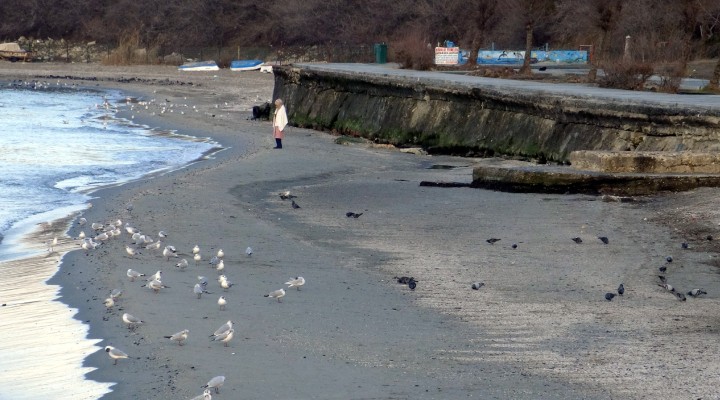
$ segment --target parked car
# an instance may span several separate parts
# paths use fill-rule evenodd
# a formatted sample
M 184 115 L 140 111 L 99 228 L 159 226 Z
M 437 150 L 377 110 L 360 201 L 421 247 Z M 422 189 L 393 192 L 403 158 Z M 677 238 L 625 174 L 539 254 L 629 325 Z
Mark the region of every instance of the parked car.
M 32 53 L 28 51 L 21 48 L 18 43 L 14 42 L 9 43 L 0 43 L 0 59 L 6 59 L 12 62 L 21 61 L 31 61 L 32 57 Z

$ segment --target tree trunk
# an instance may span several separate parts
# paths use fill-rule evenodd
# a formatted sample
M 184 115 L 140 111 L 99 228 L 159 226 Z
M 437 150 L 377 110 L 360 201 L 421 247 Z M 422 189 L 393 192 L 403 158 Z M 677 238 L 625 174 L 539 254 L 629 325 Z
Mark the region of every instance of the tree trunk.
M 476 66 L 477 64 L 477 60 L 482 41 L 477 38 L 475 38 L 472 42 L 467 64 L 470 66 Z
M 533 23 L 529 21 L 526 25 L 526 42 L 524 59 L 523 64 L 519 72 L 520 74 L 527 75 L 533 75 L 530 67 L 531 55 L 533 40 Z
M 718 59 L 718 63 L 717 63 L 712 76 L 710 80 L 709 87 L 711 89 L 716 90 L 720 90 L 720 59 Z

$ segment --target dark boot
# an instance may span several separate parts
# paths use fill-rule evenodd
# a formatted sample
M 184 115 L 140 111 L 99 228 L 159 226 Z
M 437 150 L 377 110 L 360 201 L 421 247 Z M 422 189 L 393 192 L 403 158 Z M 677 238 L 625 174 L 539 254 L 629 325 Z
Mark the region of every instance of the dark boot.
M 275 139 L 276 143 L 276 147 L 273 148 L 275 149 L 282 149 L 282 141 L 283 140 L 275 138 L 277 139 Z

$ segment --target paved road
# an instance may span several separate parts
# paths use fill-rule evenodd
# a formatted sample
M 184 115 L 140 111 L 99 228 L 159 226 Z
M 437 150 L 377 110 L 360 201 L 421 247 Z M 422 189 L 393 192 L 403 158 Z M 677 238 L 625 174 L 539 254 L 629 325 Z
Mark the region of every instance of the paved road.
M 698 109 L 702 111 L 714 111 L 720 113 L 720 95 L 702 95 L 672 94 L 632 91 L 592 87 L 580 84 L 570 84 L 478 77 L 437 72 L 398 69 L 396 64 L 322 64 L 300 63 L 294 65 L 306 69 L 402 79 L 445 86 L 456 86 L 484 88 L 513 93 L 543 93 L 549 95 L 611 101 L 619 103 L 651 105 L 663 107 Z M 698 84 L 697 80 L 685 82 L 689 84 Z

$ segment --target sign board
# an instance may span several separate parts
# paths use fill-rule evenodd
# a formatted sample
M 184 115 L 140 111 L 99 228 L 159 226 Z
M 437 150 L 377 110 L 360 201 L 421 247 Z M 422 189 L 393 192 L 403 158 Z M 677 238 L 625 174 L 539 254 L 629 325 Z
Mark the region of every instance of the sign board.
M 435 47 L 435 65 L 457 65 L 459 62 L 460 47 Z

